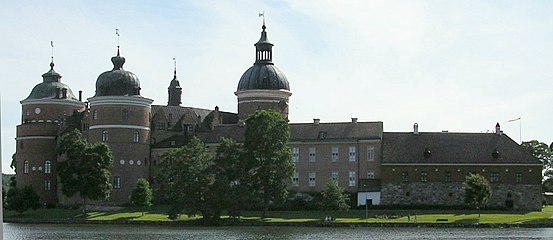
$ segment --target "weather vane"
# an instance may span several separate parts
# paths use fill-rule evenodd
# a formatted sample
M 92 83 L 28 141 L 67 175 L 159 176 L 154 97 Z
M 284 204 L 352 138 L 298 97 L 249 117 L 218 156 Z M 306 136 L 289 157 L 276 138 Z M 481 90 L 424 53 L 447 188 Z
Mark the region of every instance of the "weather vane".
M 54 54 L 54 48 L 53 41 L 49 41 L 51 42 L 51 61 L 53 64 Z
M 259 17 L 263 17 L 263 25 L 265 25 L 265 12 L 264 11 L 260 13 L 259 12 Z
M 117 47 L 119 50 L 120 44 L 120 38 L 119 29 L 114 29 L 116 30 L 117 40 Z
M 176 66 L 177 68 L 176 62 L 176 58 L 173 58 L 174 64 L 174 74 L 176 77 Z

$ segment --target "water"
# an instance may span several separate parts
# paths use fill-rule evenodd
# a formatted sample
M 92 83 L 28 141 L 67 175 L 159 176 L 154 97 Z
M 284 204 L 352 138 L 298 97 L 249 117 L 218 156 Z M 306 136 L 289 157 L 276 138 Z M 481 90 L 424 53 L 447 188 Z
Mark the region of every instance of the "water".
M 4 239 L 107 239 L 117 239 L 121 240 L 128 239 L 136 240 L 165 239 L 287 239 L 412 239 L 553 239 L 553 228 L 508 228 L 502 229 L 498 228 L 488 229 L 460 228 L 406 228 L 344 227 L 337 228 L 323 227 L 199 227 L 165 226 L 119 225 L 102 225 L 98 224 L 76 225 L 24 224 L 10 224 L 4 223 Z

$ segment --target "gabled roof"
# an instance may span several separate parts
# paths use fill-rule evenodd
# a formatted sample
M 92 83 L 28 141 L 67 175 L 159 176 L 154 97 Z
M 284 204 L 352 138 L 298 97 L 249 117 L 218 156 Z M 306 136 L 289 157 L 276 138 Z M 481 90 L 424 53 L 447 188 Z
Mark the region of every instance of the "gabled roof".
M 171 115 L 173 120 L 176 122 L 177 121 L 183 117 L 184 115 L 191 116 L 195 119 L 199 116 L 200 116 L 202 120 L 213 110 L 188 107 L 178 106 L 152 105 L 152 116 L 155 116 L 158 112 L 162 110 L 164 115 L 166 119 L 169 119 L 169 115 Z
M 461 164 L 465 163 L 476 164 L 541 164 L 540 162 L 505 134 L 500 135 L 493 133 L 452 133 L 446 132 L 434 133 L 422 132 L 417 135 L 412 133 L 401 133 L 385 132 L 383 135 L 383 165 L 397 163 L 410 164 Z

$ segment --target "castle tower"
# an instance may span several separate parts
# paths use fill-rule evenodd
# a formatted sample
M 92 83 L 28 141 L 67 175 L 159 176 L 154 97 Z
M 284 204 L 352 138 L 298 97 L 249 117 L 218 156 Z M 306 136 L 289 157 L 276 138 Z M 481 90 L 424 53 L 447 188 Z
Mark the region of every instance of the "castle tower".
M 50 70 L 42 75 L 44 81 L 36 85 L 32 90 L 28 97 L 20 102 L 22 106 L 22 113 L 21 124 L 17 126 L 16 143 L 16 181 L 19 188 L 29 185 L 32 186 L 39 196 L 42 204 L 56 204 L 58 200 L 57 195 L 57 174 L 56 169 L 58 156 L 56 151 L 57 145 L 56 139 L 61 121 L 70 116 L 76 111 L 83 111 L 85 107 L 84 103 L 76 99 L 71 89 L 60 81 L 62 76 L 54 70 L 53 60 L 50 64 Z
M 121 56 L 118 48 L 117 55 L 111 58 L 114 67 L 111 71 L 107 71 L 99 75 L 96 84 L 96 93 L 94 97 L 87 99 L 90 103 L 90 111 L 85 120 L 89 123 L 88 132 L 88 141 L 92 143 L 103 142 L 107 144 L 113 152 L 114 162 L 111 168 L 113 190 L 110 195 L 109 204 L 127 204 L 130 193 L 138 178 L 144 178 L 149 176 L 149 145 L 150 131 L 149 122 L 151 106 L 153 100 L 140 96 L 140 83 L 138 77 L 131 72 L 123 69 L 125 58 Z
M 267 37 L 266 26 L 263 24 L 262 29 L 261 36 L 258 42 L 253 45 L 256 47 L 256 60 L 253 66 L 248 69 L 242 76 L 238 84 L 237 90 L 235 93 L 238 99 L 238 114 L 240 120 L 246 120 L 248 116 L 254 113 L 258 110 L 272 110 L 281 113 L 284 117 L 288 117 L 289 105 L 289 98 L 292 94 L 290 91 L 289 84 L 286 77 L 272 62 L 272 50 L 273 44 L 269 42 Z
M 176 65 L 174 71 L 174 76 L 168 88 L 168 105 L 171 106 L 178 106 L 182 103 L 181 99 L 182 95 L 182 89 L 179 82 L 177 78 Z

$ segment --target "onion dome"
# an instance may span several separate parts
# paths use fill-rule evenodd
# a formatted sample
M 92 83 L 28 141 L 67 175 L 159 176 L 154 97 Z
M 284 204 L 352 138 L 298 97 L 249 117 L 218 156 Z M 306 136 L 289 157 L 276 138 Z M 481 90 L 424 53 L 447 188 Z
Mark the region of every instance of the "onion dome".
M 54 70 L 55 63 L 51 62 L 50 65 L 50 70 L 42 75 L 43 79 L 43 82 L 36 85 L 32 90 L 29 96 L 24 100 L 37 99 L 71 99 L 76 100 L 75 96 L 69 87 L 65 84 L 60 81 L 62 76 Z
M 254 45 L 256 48 L 256 60 L 253 66 L 248 69 L 242 76 L 239 82 L 237 90 L 240 91 L 260 89 L 267 90 L 277 90 L 281 89 L 286 90 L 290 90 L 288 81 L 286 77 L 272 62 L 272 48 L 274 45 L 268 40 L 265 25 L 263 25 L 260 40 Z
M 111 60 L 114 66 L 112 70 L 100 74 L 96 82 L 96 92 L 95 96 L 125 96 L 140 95 L 140 83 L 138 77 L 133 73 L 129 71 L 124 70 L 123 66 L 125 62 L 125 58 L 120 56 L 119 48 L 116 56 L 112 57 Z

